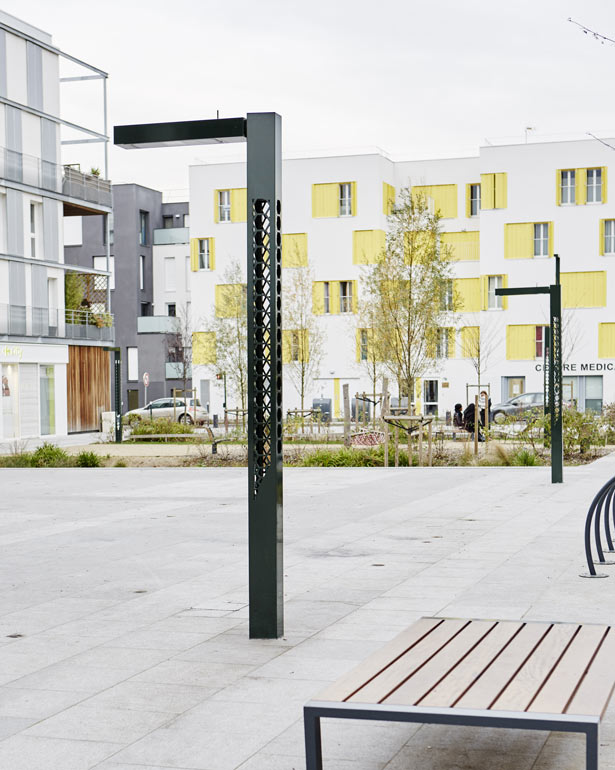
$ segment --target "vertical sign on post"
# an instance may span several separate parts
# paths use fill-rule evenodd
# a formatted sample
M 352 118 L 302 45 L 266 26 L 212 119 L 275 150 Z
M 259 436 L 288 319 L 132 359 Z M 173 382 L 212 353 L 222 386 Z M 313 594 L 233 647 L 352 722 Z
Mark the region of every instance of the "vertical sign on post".
M 147 405 L 148 401 L 148 388 L 150 379 L 149 378 L 149 373 L 145 372 L 142 379 L 144 387 L 144 404 Z
M 247 115 L 247 222 L 248 264 L 247 268 L 248 357 L 249 535 L 249 595 L 250 609 L 249 634 L 251 638 L 276 638 L 283 635 L 283 485 L 282 462 L 282 333 L 281 302 L 281 117 L 274 113 L 255 113 Z

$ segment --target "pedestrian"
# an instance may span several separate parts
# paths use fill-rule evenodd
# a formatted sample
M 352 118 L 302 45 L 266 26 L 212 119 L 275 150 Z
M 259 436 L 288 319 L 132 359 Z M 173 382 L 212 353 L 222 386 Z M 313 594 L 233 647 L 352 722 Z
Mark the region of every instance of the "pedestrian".
M 493 422 L 491 421 L 491 409 L 492 403 L 487 392 L 483 390 L 480 395 L 480 402 L 481 406 L 480 413 L 480 423 L 483 428 L 486 424 L 486 413 L 485 409 L 488 408 L 489 423 Z
M 474 435 L 475 429 L 475 419 L 476 421 L 475 404 L 471 401 L 463 412 L 464 427 L 467 432 Z M 479 416 L 478 442 L 484 442 L 485 439 L 480 430 L 480 413 Z
M 464 428 L 464 423 L 462 407 L 462 403 L 457 403 L 454 407 L 453 424 L 455 427 Z

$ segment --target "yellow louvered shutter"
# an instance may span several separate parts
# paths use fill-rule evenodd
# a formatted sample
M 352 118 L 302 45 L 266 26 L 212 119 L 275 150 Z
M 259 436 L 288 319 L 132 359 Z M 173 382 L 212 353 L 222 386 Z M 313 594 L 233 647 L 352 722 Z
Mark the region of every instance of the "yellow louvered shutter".
M 615 323 L 599 323 L 598 342 L 598 358 L 615 358 Z
M 502 299 L 502 309 L 507 311 L 508 307 L 508 296 L 504 296 L 500 299 Z M 508 275 L 506 275 L 508 274 L 502 275 L 502 288 L 508 288 Z
M 361 359 L 362 345 L 362 335 L 365 330 L 363 329 L 356 329 L 355 342 L 355 346 L 356 362 L 361 362 L 362 358 Z
M 480 279 L 478 278 L 453 279 L 454 291 L 459 303 L 458 312 L 479 312 L 481 308 L 480 283 Z
M 554 222 L 548 222 L 548 253 L 549 257 L 553 257 L 554 251 L 554 246 L 553 248 L 554 240 Z
M 358 280 L 352 280 L 352 312 L 356 314 L 358 311 Z
M 194 272 L 198 271 L 199 267 L 199 238 L 190 238 L 190 269 Z
M 562 170 L 557 169 L 556 172 L 556 205 L 561 207 L 561 198 Z M 576 173 L 575 178 L 576 180 Z
M 292 340 L 294 332 L 291 330 L 283 330 L 282 335 L 282 363 L 287 364 L 291 362 L 292 358 Z
M 351 184 L 351 212 L 352 216 L 356 216 L 358 210 L 357 187 L 357 183 L 353 181 Z
M 360 265 L 375 264 L 385 247 L 386 236 L 384 230 L 357 230 L 353 232 L 353 264 Z
M 535 359 L 536 345 L 536 325 L 508 325 L 506 329 L 506 356 L 508 360 L 531 360 Z
M 483 274 L 480 278 L 481 302 L 481 310 L 486 311 L 488 308 L 488 292 L 489 276 Z
M 210 254 L 209 252 L 210 262 L 210 270 L 214 271 L 216 266 L 215 243 L 215 238 L 210 236 L 209 241 L 209 246 Z
M 607 167 L 602 167 L 602 203 L 607 203 L 608 197 L 607 193 L 608 189 L 607 171 Z
M 383 184 L 383 212 L 386 216 L 390 216 L 394 207 L 395 203 L 395 187 L 385 182 Z
M 247 222 L 247 188 L 235 188 L 230 190 L 231 216 L 231 222 Z
M 606 307 L 606 271 L 589 271 L 587 272 L 566 272 L 561 274 L 562 294 L 562 308 L 576 308 Z
M 299 356 L 300 360 L 304 363 L 309 363 L 309 333 L 307 329 L 300 329 L 298 335 L 299 333 Z
M 314 281 L 312 288 L 312 312 L 316 315 L 324 314 L 324 282 L 320 281 Z
M 491 173 L 486 174 L 481 174 L 481 210 L 495 209 L 495 174 Z
M 465 207 L 465 214 L 466 218 L 471 218 L 471 184 L 466 184 Z
M 582 205 L 586 204 L 587 186 L 587 174 L 585 168 L 577 168 L 575 171 L 575 201 L 577 205 Z
M 604 257 L 605 251 L 605 220 L 601 218 L 599 225 L 599 254 Z
M 220 222 L 219 211 L 219 194 L 220 190 L 214 190 L 214 212 L 213 216 L 215 224 Z
M 340 281 L 329 281 L 329 305 L 331 314 L 340 314 Z
M 287 268 L 306 267 L 308 264 L 307 233 L 295 233 L 293 234 L 282 234 L 282 267 Z
M 456 218 L 458 205 L 457 200 L 458 193 L 456 184 L 446 184 L 442 185 L 412 186 L 412 195 L 415 200 L 422 196 L 429 200 L 433 200 L 434 212 L 439 214 L 442 218 Z
M 216 316 L 220 318 L 232 318 L 237 317 L 245 311 L 245 284 L 223 284 L 215 286 L 215 306 Z
M 502 209 L 507 208 L 507 173 L 505 172 L 495 173 L 495 209 Z
M 504 255 L 506 259 L 533 258 L 534 254 L 534 223 L 510 223 L 505 225 L 505 232 Z
M 202 365 L 215 364 L 217 359 L 216 342 L 216 337 L 215 332 L 194 332 L 192 335 L 192 363 L 195 365 Z
M 455 358 L 455 329 L 451 327 L 447 328 L 448 340 L 448 358 Z
M 340 400 L 340 378 L 334 378 L 334 417 L 338 419 L 341 415 Z
M 469 326 L 461 328 L 461 337 L 462 357 L 467 358 L 472 358 L 477 356 L 480 331 L 480 326 Z
M 465 231 L 463 232 L 456 232 L 442 233 L 440 237 L 441 243 L 451 248 L 451 259 L 458 261 L 478 261 L 480 258 L 480 231 Z
M 312 218 L 339 217 L 339 183 L 327 183 L 325 184 L 312 184 Z

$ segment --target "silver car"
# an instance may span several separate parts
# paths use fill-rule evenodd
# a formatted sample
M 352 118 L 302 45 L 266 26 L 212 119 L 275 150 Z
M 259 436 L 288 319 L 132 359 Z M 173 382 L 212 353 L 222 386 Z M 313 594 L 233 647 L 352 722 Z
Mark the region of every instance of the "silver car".
M 151 401 L 143 407 L 131 410 L 124 415 L 125 418 L 135 414 L 141 419 L 148 419 L 165 418 L 174 419 L 180 423 L 193 424 L 203 424 L 207 418 L 207 412 L 201 405 L 199 399 L 183 399 L 162 398 Z

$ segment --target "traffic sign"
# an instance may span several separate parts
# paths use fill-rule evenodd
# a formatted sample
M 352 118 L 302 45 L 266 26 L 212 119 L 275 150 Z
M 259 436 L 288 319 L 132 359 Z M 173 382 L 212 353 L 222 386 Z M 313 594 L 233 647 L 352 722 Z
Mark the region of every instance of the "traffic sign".
M 149 383 L 149 374 L 148 372 L 144 372 L 142 380 L 145 387 L 148 387 Z

